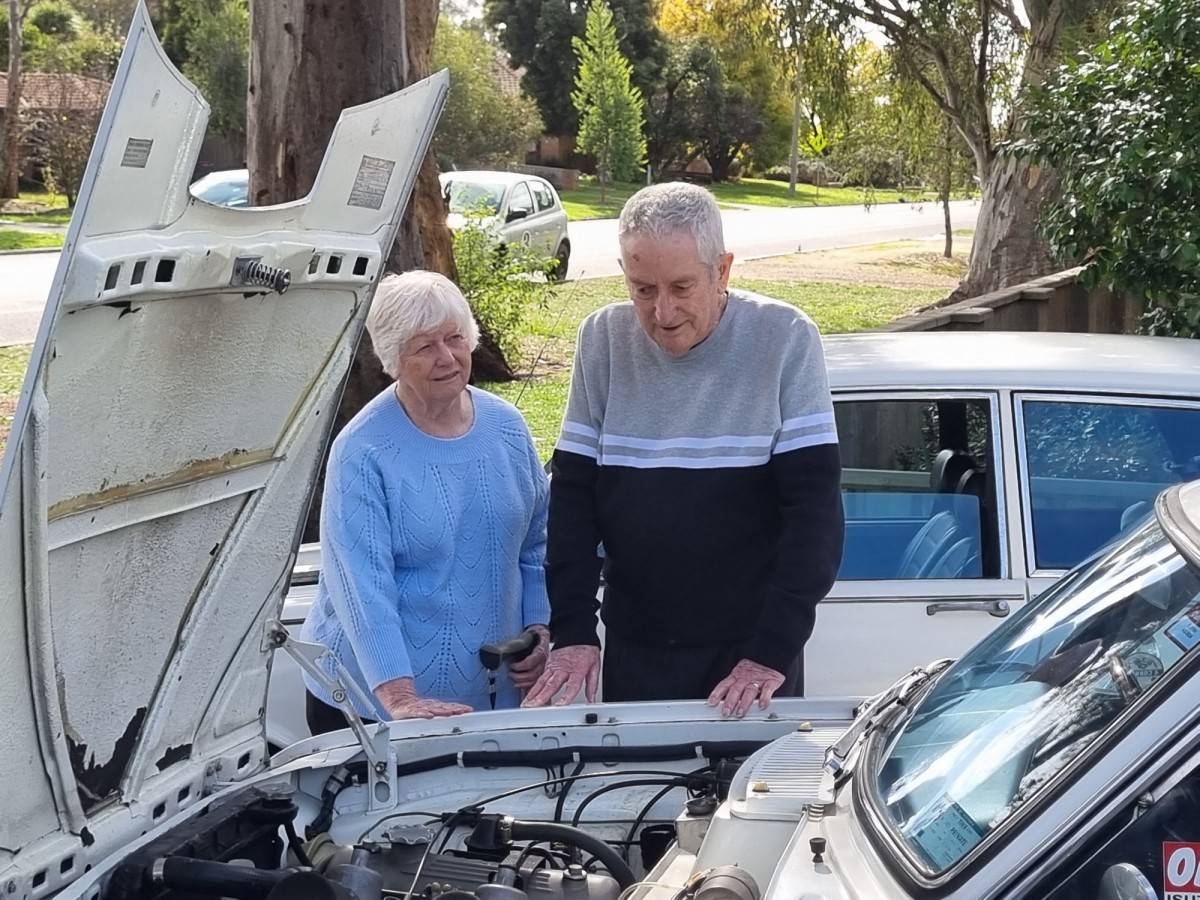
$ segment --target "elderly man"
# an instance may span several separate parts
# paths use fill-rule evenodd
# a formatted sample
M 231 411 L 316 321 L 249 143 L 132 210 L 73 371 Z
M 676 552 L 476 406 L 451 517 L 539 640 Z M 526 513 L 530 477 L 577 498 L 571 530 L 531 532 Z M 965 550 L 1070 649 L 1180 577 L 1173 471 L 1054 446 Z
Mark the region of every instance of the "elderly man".
M 742 716 L 755 701 L 764 709 L 774 695 L 802 694 L 801 651 L 814 626 L 816 604 L 827 594 L 840 563 L 844 524 L 839 490 L 840 456 L 820 337 L 813 321 L 792 306 L 727 287 L 733 255 L 725 252 L 719 208 L 707 190 L 675 182 L 644 188 L 626 202 L 619 223 L 622 268 L 632 302 L 613 304 L 589 316 L 581 326 L 566 415 L 553 457 L 546 565 L 554 647 L 544 673 L 523 702 L 528 706 L 569 703 L 582 691 L 593 701 L 599 683 L 600 657 L 596 618 L 601 543 L 605 573 L 603 697 L 607 701 L 706 698 L 726 715 Z

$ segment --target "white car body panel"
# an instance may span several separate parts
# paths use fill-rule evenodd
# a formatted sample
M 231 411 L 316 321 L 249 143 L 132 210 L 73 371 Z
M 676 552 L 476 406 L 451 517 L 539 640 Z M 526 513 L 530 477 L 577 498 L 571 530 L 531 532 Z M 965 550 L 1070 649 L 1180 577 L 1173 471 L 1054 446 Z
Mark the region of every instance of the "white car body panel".
M 5 792 L 0 825 L 0 883 L 18 896 L 45 895 L 128 843 L 131 822 L 147 827 L 197 798 L 206 780 L 254 771 L 265 757 L 262 719 L 269 669 L 263 629 L 276 615 L 326 434 L 374 289 L 448 87 L 445 74 L 342 114 L 310 196 L 293 204 L 258 210 L 225 210 L 190 199 L 187 185 L 207 122 L 208 105 L 167 60 L 140 6 L 112 87 L 27 373 L 0 474 L 0 652 L 7 688 L 0 696 L 0 774 Z M 292 275 L 287 293 L 238 281 L 236 260 L 254 260 Z M 335 256 L 347 262 L 334 273 L 325 263 Z

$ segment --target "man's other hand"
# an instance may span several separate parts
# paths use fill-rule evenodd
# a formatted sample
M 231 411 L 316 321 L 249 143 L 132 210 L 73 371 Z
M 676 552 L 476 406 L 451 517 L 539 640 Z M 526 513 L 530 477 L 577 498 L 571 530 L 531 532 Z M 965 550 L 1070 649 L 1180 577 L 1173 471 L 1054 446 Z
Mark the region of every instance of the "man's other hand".
M 594 702 L 598 690 L 600 667 L 600 649 L 592 645 L 576 645 L 552 650 L 542 674 L 522 703 L 522 707 L 537 707 L 549 705 L 557 693 L 559 698 L 553 702 L 558 706 L 571 704 L 583 689 L 587 702 Z
M 536 683 L 543 673 L 549 656 L 550 637 L 548 629 L 543 625 L 532 625 L 528 630 L 534 632 L 538 635 L 538 642 L 529 654 L 523 659 L 508 664 L 510 678 L 514 686 L 522 690 L 528 689 Z
M 785 677 L 782 673 L 748 659 L 743 659 L 735 665 L 730 674 L 715 687 L 706 702 L 713 707 L 723 703 L 722 716 L 743 717 L 757 698 L 760 709 L 767 708 L 775 691 L 784 683 Z

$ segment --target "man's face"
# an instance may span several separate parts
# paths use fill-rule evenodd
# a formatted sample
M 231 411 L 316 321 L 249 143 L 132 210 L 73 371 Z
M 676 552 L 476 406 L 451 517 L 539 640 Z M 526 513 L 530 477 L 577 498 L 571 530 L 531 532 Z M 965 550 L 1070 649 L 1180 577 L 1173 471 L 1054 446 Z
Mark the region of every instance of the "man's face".
M 729 252 L 720 257 L 715 274 L 700 258 L 693 238 L 685 233 L 657 238 L 634 233 L 627 235 L 621 240 L 621 263 L 628 289 L 641 325 L 649 338 L 671 356 L 680 357 L 707 338 L 717 326 L 724 308 L 726 289 L 733 257 Z

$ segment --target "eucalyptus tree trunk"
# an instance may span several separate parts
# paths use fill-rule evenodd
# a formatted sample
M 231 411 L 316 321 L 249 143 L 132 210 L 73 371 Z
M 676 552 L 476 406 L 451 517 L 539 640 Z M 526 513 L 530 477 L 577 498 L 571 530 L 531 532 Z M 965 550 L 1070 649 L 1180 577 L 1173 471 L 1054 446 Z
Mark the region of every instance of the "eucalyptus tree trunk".
M 24 17 L 21 0 L 8 0 L 9 36 L 9 64 L 8 68 L 6 106 L 2 141 L 0 141 L 0 198 L 16 198 L 19 193 L 19 178 L 21 167 L 22 118 L 21 113 L 22 87 L 22 26 Z
M 1029 160 L 996 155 L 990 143 L 984 147 L 971 146 L 975 153 L 982 192 L 980 208 L 967 275 L 953 295 L 955 299 L 973 297 L 1052 273 L 1062 267 L 1051 255 L 1036 229 L 1044 203 L 1058 191 L 1059 178 L 1053 170 L 1033 164 Z M 1051 0 L 1047 3 L 1029 4 L 1029 44 L 1021 79 L 1022 92 L 1042 84 L 1046 70 L 1059 58 L 1060 38 L 1068 0 Z M 1020 131 L 1020 118 L 1018 110 L 1018 136 Z
M 251 38 L 248 110 L 248 161 L 251 205 L 282 203 L 305 196 L 313 185 L 330 136 L 342 109 L 376 99 L 429 76 L 438 9 L 438 0 L 253 0 L 251 7 Z M 423 160 L 415 187 L 386 266 L 393 272 L 424 268 L 455 277 L 452 249 L 433 155 L 430 151 Z M 356 354 L 334 425 L 335 433 L 389 383 L 365 334 Z M 502 380 L 513 376 L 501 353 L 489 354 L 483 342 L 475 358 L 475 377 Z M 315 540 L 319 502 L 312 504 L 305 539 Z

